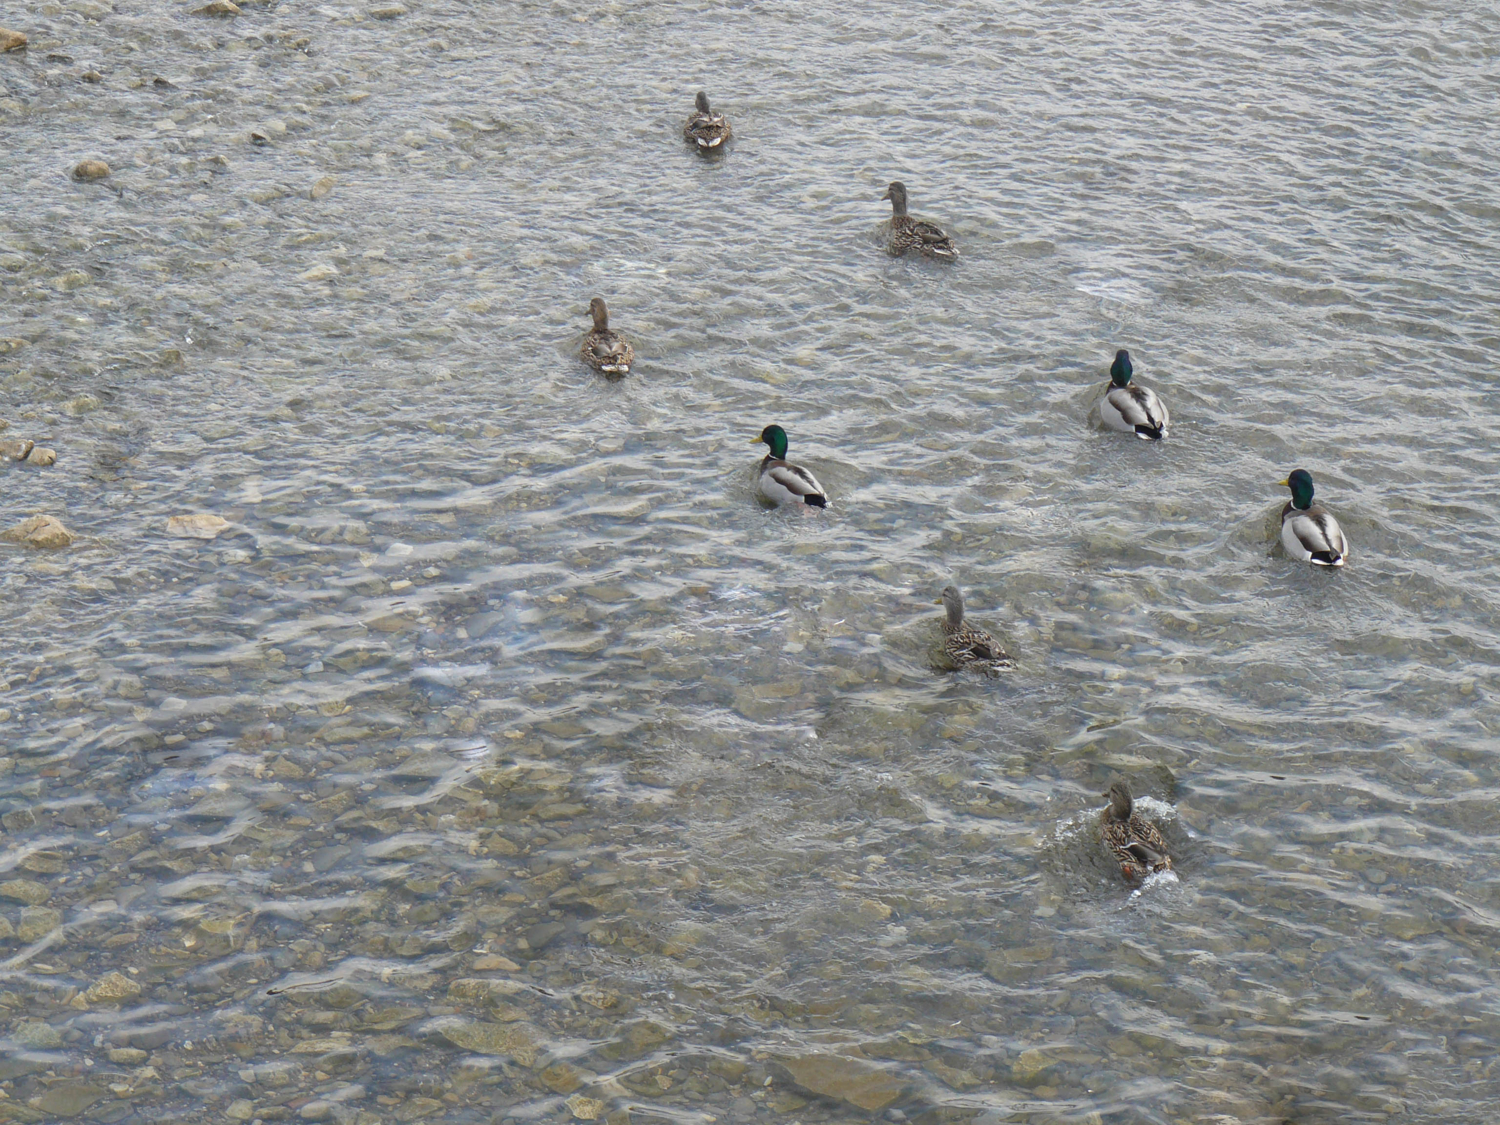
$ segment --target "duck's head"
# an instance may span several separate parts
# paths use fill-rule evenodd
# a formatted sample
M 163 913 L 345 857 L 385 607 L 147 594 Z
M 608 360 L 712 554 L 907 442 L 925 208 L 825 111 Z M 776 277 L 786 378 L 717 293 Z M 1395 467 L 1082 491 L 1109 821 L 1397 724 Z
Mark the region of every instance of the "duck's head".
M 1129 384 L 1133 375 L 1133 368 L 1129 353 L 1124 349 L 1119 349 L 1110 369 L 1110 373 L 1112 384 L 1117 387 L 1123 387 Z
M 907 214 L 907 190 L 902 182 L 896 181 L 889 184 L 887 191 L 881 198 L 893 202 L 893 215 L 900 216 Z
M 593 320 L 595 329 L 601 331 L 606 330 L 608 326 L 608 312 L 605 302 L 602 298 L 596 297 L 591 300 L 589 307 L 589 312 Z
M 1122 778 L 1113 782 L 1109 788 L 1104 794 L 1111 802 L 1111 811 L 1114 819 L 1121 821 L 1127 821 L 1131 816 L 1133 805 L 1133 800 L 1128 785 Z
M 764 443 L 770 447 L 771 456 L 781 460 L 785 458 L 788 442 L 787 434 L 781 426 L 772 424 L 765 427 L 757 439 L 752 439 L 751 445 Z
M 965 613 L 965 604 L 960 590 L 955 585 L 949 585 L 944 588 L 937 602 L 946 608 L 949 623 L 956 626 L 961 624 Z
M 1305 470 L 1298 469 L 1294 471 L 1279 484 L 1290 488 L 1292 495 L 1292 506 L 1297 509 L 1307 509 L 1311 504 L 1314 493 L 1314 487 L 1311 475 Z
M 696 94 L 695 105 L 698 112 L 705 115 L 710 115 L 711 111 L 708 97 L 705 91 L 700 91 Z

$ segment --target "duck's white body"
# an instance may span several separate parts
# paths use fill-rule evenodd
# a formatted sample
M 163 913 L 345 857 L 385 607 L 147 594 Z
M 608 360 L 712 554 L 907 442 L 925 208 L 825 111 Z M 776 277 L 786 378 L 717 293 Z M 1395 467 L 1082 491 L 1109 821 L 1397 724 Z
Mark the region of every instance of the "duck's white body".
M 1168 410 L 1158 395 L 1148 387 L 1133 382 L 1123 387 L 1111 385 L 1100 402 L 1100 417 L 1105 426 L 1116 431 L 1132 433 L 1145 440 L 1158 440 L 1166 436 L 1170 418 Z
M 1319 504 L 1314 503 L 1306 509 L 1298 509 L 1288 502 L 1282 511 L 1281 542 L 1288 557 L 1322 566 L 1343 567 L 1348 554 L 1347 541 L 1335 518 Z
M 828 502 L 825 490 L 810 471 L 787 461 L 768 456 L 762 461 L 759 485 L 762 495 L 779 504 L 791 503 L 817 507 L 827 507 Z

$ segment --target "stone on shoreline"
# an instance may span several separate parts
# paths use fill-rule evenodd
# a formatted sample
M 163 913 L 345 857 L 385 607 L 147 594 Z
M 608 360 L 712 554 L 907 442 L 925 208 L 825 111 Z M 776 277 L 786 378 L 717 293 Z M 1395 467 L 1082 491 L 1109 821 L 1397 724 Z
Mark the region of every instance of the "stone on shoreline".
M 74 534 L 52 516 L 38 515 L 23 521 L 19 524 L 0 533 L 0 540 L 41 548 L 61 548 L 69 546 L 74 540 Z

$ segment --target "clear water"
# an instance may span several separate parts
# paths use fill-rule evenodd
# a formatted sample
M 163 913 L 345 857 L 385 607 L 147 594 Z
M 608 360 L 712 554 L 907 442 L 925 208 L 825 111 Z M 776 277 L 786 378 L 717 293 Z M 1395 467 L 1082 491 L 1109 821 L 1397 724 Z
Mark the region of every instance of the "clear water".
M 5 10 L 30 49 L 0 57 L 0 434 L 56 448 L 56 466 L 0 465 L 0 524 L 50 512 L 80 536 L 65 552 L 0 547 L 0 804 L 4 810 L 0 1119 L 131 1121 L 748 1121 L 1485 1122 L 1500 1114 L 1500 888 L 1493 859 L 1500 609 L 1495 354 L 1500 335 L 1494 12 L 1479 4 L 737 4 L 426 4 L 377 20 L 363 6 L 272 4 L 213 20 L 179 6 L 47 1 Z M 1091 821 L 1117 773 L 1150 798 L 1179 854 L 1178 876 L 1131 892 L 1097 848 Z M 1343 573 L 1314 572 L 1271 551 L 1279 479 L 1305 466 L 1353 544 Z M 1173 409 L 1172 437 L 1157 446 L 1089 429 L 1087 408 L 1119 346 Z M 953 580 L 1022 666 L 997 682 L 935 669 L 940 587 Z M 752 438 L 774 420 L 834 498 L 826 514 L 765 510 L 755 501 Z M 882 255 L 885 183 L 897 177 L 963 249 L 955 269 Z M 595 294 L 636 344 L 637 374 L 610 385 L 576 360 Z M 700 161 L 678 132 L 700 86 L 735 125 L 726 159 Z M 212 542 L 169 536 L 167 519 L 201 512 L 233 525 Z M 113 169 L 96 185 L 68 178 L 88 155 Z

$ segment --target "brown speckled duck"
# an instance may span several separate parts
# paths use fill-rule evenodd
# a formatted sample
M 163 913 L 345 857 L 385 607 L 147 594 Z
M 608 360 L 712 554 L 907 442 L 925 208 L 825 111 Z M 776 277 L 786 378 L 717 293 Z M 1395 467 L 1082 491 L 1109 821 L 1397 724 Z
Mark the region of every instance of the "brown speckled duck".
M 907 190 L 902 182 L 891 182 L 882 200 L 891 200 L 893 209 L 892 226 L 888 249 L 892 255 L 900 255 L 914 247 L 927 257 L 939 260 L 952 261 L 960 256 L 953 239 L 935 224 L 912 218 L 907 211 Z
M 687 141 L 694 144 L 701 153 L 719 152 L 732 135 L 732 130 L 726 115 L 712 112 L 706 92 L 698 91 L 695 101 L 695 111 L 687 120 L 684 127 L 684 136 Z
M 604 374 L 619 377 L 628 375 L 633 358 L 633 348 L 621 335 L 608 327 L 608 312 L 604 299 L 596 297 L 590 301 L 589 311 L 593 319 L 594 327 L 585 338 L 581 353 L 583 360 L 592 367 Z
M 1172 870 L 1172 863 L 1165 840 L 1159 829 L 1134 811 L 1132 798 L 1127 782 L 1116 779 L 1105 794 L 1110 803 L 1101 816 L 1101 833 L 1105 843 L 1120 864 L 1122 876 L 1129 882 L 1147 874 Z
M 965 608 L 962 594 L 955 585 L 945 587 L 939 600 L 948 612 L 942 626 L 947 634 L 943 650 L 959 670 L 974 669 L 993 675 L 1002 669 L 1015 668 L 1014 661 L 987 632 L 969 626 L 964 622 Z

